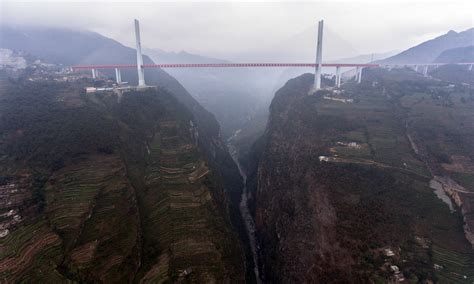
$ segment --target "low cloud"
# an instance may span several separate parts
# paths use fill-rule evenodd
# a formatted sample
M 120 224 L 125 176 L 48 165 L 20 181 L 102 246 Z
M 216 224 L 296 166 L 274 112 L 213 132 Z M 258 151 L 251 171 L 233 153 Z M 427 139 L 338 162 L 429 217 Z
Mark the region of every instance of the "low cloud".
M 1 24 L 65 27 L 69 28 L 93 30 L 130 46 L 134 45 L 133 19 L 138 18 L 141 22 L 143 44 L 148 47 L 174 51 L 184 50 L 211 56 L 234 57 L 241 52 L 251 57 L 252 52 L 258 53 L 267 48 L 279 49 L 278 44 L 287 40 L 315 25 L 319 19 L 324 19 L 327 27 L 340 38 L 351 44 L 351 49 L 361 53 L 381 52 L 406 48 L 452 29 L 459 31 L 473 27 L 472 13 L 474 6 L 471 1 L 418 1 L 378 1 L 356 2 L 352 1 L 288 2 L 153 2 L 74 2 L 40 1 L 32 2 L 2 1 L 1 6 Z M 348 54 L 340 54 L 342 58 Z

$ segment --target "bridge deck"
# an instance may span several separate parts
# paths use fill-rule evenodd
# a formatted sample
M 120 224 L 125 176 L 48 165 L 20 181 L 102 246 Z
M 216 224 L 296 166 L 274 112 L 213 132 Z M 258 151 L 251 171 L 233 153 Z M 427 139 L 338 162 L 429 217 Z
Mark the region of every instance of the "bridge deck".
M 187 64 L 144 64 L 143 67 L 146 68 L 226 68 L 233 67 L 231 68 L 248 67 L 312 67 L 312 68 L 316 67 L 316 63 L 205 63 Z M 120 69 L 131 68 L 137 68 L 137 64 L 112 64 L 108 65 L 82 65 L 72 66 L 73 69 L 111 69 L 116 68 Z M 321 65 L 324 67 L 378 67 L 380 64 L 364 64 L 342 63 L 326 63 Z

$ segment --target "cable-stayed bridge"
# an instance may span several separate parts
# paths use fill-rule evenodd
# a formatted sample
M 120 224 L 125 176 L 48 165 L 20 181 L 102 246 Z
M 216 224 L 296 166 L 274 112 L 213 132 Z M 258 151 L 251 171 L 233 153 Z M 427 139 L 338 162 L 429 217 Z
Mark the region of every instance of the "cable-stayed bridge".
M 269 62 L 263 63 L 200 63 L 160 64 L 143 64 L 143 58 L 141 48 L 139 25 L 138 20 L 135 20 L 135 28 L 137 59 L 137 64 L 115 64 L 93 65 L 80 65 L 72 66 L 72 70 L 91 70 L 93 79 L 98 76 L 97 70 L 102 69 L 115 69 L 116 77 L 116 83 L 122 84 L 120 69 L 137 68 L 139 81 L 138 87 L 146 87 L 144 77 L 144 70 L 148 68 L 243 68 L 277 68 L 286 67 L 284 68 L 296 67 L 315 68 L 315 75 L 314 86 L 311 93 L 321 88 L 321 73 L 323 67 L 336 67 L 335 86 L 340 88 L 341 82 L 341 68 L 356 68 L 355 77 L 355 81 L 359 83 L 361 82 L 363 68 L 371 68 L 380 67 L 385 68 L 406 67 L 410 67 L 417 71 L 422 68 L 421 72 L 427 77 L 429 67 L 436 67 L 446 64 L 442 63 L 421 63 L 399 64 L 385 64 L 363 63 L 322 63 L 323 34 L 323 20 L 319 21 L 318 26 L 318 36 L 316 50 L 316 59 L 315 63 L 273 63 Z M 470 71 L 472 70 L 473 62 L 463 62 L 461 63 L 453 63 L 460 65 L 467 65 Z

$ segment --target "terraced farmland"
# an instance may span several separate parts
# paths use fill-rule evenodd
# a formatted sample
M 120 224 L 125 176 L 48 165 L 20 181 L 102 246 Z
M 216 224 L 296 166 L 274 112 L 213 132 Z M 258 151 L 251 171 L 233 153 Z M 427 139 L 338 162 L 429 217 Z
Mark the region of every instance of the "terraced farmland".
M 192 114 L 169 93 L 161 89 L 152 89 L 125 95 L 120 102 L 114 96 L 74 96 L 82 103 L 73 105 L 52 104 L 49 99 L 58 90 L 45 88 L 50 91 L 39 96 L 32 88 L 10 97 L 8 112 L 1 113 L 11 121 L 26 120 L 25 124 L 0 123 L 0 130 L 15 138 L 0 144 L 0 268 L 0 283 L 127 283 L 187 280 L 202 282 L 243 281 L 244 275 L 242 254 L 239 240 L 231 228 L 228 213 L 221 209 L 226 204 L 218 204 L 213 194 L 223 195 L 224 189 L 209 169 L 197 144 L 197 127 L 190 122 L 193 118 Z M 45 100 L 37 105 L 42 111 L 32 111 L 22 100 Z M 14 135 L 23 132 L 15 127 L 31 127 L 23 131 L 30 136 Z M 35 124 L 39 117 L 48 122 Z M 30 115 L 18 117 L 18 113 Z M 21 102 L 14 104 L 16 98 Z
M 113 155 L 97 155 L 82 160 L 71 166 L 65 167 L 50 177 L 44 189 L 45 203 L 44 215 L 37 218 L 26 218 L 25 223 L 1 241 L 2 253 L 0 257 L 0 272 L 10 279 L 16 279 L 25 270 L 29 270 L 25 279 L 41 279 L 45 277 L 62 276 L 57 271 L 65 259 L 70 274 L 74 272 L 76 280 L 93 279 L 118 280 L 127 275 L 133 275 L 134 266 L 126 263 L 126 258 L 132 256 L 136 258 L 136 246 L 138 235 L 138 219 L 134 193 L 126 178 L 124 167 L 118 157 Z M 35 270 L 42 271 L 38 274 L 30 273 Z
M 125 279 L 131 280 L 138 264 L 139 218 L 134 189 L 129 184 L 124 167 L 116 156 L 100 156 L 87 165 L 87 170 L 82 172 L 86 175 L 80 180 L 82 184 L 86 184 L 95 189 L 95 195 L 89 206 L 92 206 L 80 222 L 81 223 L 80 232 L 75 240 L 74 247 L 70 252 L 66 261 L 69 270 L 81 276 L 77 279 L 99 279 L 105 282 L 113 282 Z
M 471 161 L 474 153 L 472 139 L 474 133 L 472 108 L 474 104 L 468 89 L 448 90 L 437 82 L 417 82 L 409 80 L 396 83 L 378 74 L 372 80 L 384 83 L 379 88 L 367 85 L 348 86 L 347 95 L 356 94 L 357 102 L 353 104 L 343 104 L 332 101 L 320 101 L 316 109 L 322 113 L 342 117 L 351 122 L 355 129 L 338 135 L 337 141 L 352 141 L 368 144 L 370 152 L 363 148 L 353 149 L 334 147 L 334 153 L 342 160 L 357 162 L 361 157 L 385 164 L 405 172 L 412 172 L 422 176 L 431 177 L 433 173 L 452 177 L 464 185 L 467 191 L 473 191 L 469 178 L 472 174 Z M 416 201 L 410 206 L 412 213 L 421 216 L 416 218 L 418 232 L 429 236 L 433 243 L 430 253 L 432 262 L 444 268 L 433 269 L 440 283 L 467 283 L 472 282 L 474 270 L 474 253 L 463 234 L 463 222 L 460 207 L 456 213 L 449 213 L 446 205 L 435 197 L 424 182 L 414 187 L 416 194 L 410 198 Z M 464 207 L 470 210 L 472 195 L 464 194 Z M 410 144 L 410 138 L 414 140 L 416 152 Z M 472 218 L 470 213 L 466 218 Z
M 435 245 L 433 248 L 433 262 L 441 267 L 437 269 L 437 275 L 440 283 L 469 283 L 469 279 L 474 279 L 474 253 L 469 251 L 463 252 L 455 252 L 451 250 Z
M 5 238 L 1 240 L 0 247 L 0 279 L 7 279 L 12 282 L 20 281 L 21 280 L 27 282 L 44 277 L 52 279 L 63 279 L 56 270 L 56 265 L 60 264 L 62 242 L 59 236 L 50 229 L 45 220 L 38 220 L 32 220 L 30 224 L 25 225 L 14 231 Z M 30 273 L 24 274 L 27 270 Z
M 116 156 L 104 156 L 93 157 L 79 161 L 75 164 L 56 173 L 49 179 L 45 189 L 46 213 L 51 224 L 55 230 L 61 233 L 64 237 L 67 249 L 74 245 L 77 237 L 82 229 L 85 221 L 93 212 L 97 197 L 102 189 L 112 180 L 117 172 L 113 170 L 120 162 Z
M 154 138 L 149 146 L 148 165 L 146 169 L 146 189 L 140 199 L 147 217 L 144 221 L 145 251 L 151 247 L 159 252 L 159 256 L 153 257 L 142 271 L 143 280 L 162 283 L 167 281 L 188 280 L 200 282 L 220 282 L 225 280 L 236 279 L 223 260 L 232 256 L 235 246 L 227 240 L 235 237 L 226 227 L 224 219 L 220 215 L 218 209 L 212 198 L 212 175 L 188 134 L 187 129 L 183 129 L 177 121 L 162 121 L 159 126 L 160 132 L 155 134 Z

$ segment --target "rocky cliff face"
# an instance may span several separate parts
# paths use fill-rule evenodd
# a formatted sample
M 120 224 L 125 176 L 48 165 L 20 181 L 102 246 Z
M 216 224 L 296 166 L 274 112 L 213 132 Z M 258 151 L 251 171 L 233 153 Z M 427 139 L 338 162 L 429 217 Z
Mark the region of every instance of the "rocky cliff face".
M 341 95 L 323 91 L 313 96 L 306 96 L 312 85 L 312 76 L 308 74 L 291 80 L 277 92 L 270 108 L 270 116 L 266 131 L 258 146 L 255 193 L 255 219 L 260 242 L 264 276 L 271 282 L 351 282 L 398 281 L 403 278 L 415 281 L 448 281 L 461 280 L 474 274 L 472 267 L 474 255 L 463 233 L 462 216 L 458 213 L 451 214 L 447 206 L 438 199 L 429 187 L 430 174 L 425 165 L 412 150 L 405 129 L 406 110 L 400 107 L 400 102 L 414 100 L 415 90 L 421 91 L 421 86 L 409 80 L 401 82 L 389 80 L 383 75 L 374 73 L 368 82 L 358 86 L 348 84 Z M 451 266 L 448 261 L 454 257 L 464 259 L 463 264 Z M 353 103 L 345 103 L 331 98 L 353 99 Z M 434 264 L 443 266 L 443 269 L 434 269 Z
M 126 93 L 119 102 L 114 94 L 85 95 L 82 91 L 87 82 L 69 83 L 32 83 L 20 81 L 6 87 L 7 92 L 2 92 L 0 116 L 1 141 L 0 182 L 0 277 L 8 282 L 163 282 L 187 281 L 200 282 L 243 282 L 245 278 L 244 257 L 241 243 L 231 224 L 230 198 L 226 183 L 222 177 L 230 173 L 215 171 L 216 164 L 226 170 L 219 157 L 225 149 L 217 137 L 199 130 L 209 128 L 170 93 L 162 88 Z M 208 140 L 213 140 L 208 149 L 200 145 Z

